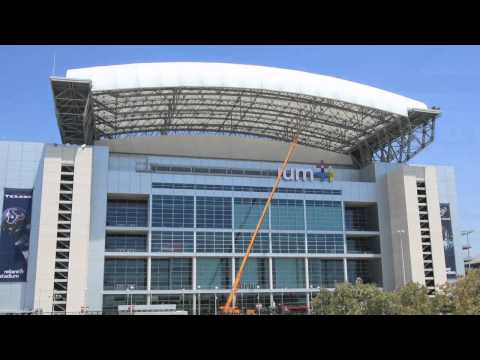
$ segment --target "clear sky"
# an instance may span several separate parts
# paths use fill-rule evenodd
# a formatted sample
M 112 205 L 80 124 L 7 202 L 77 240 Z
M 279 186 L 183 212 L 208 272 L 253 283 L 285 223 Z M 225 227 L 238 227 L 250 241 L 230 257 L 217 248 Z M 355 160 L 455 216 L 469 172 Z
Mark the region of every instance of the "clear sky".
M 59 132 L 57 128 L 50 85 L 48 79 L 53 70 L 53 58 L 56 53 L 55 74 L 61 76 L 70 68 L 144 62 L 181 61 L 227 62 L 281 67 L 329 75 L 374 86 L 425 102 L 429 106 L 440 106 L 443 116 L 437 121 L 435 142 L 414 158 L 412 163 L 453 165 L 456 171 L 459 212 L 459 222 L 461 230 L 473 229 L 477 232 L 470 236 L 475 253 L 480 255 L 480 190 L 476 185 L 480 180 L 479 160 L 480 156 L 480 124 L 478 107 L 480 103 L 480 46 L 0 46 L 0 140 L 13 140 L 60 143 Z

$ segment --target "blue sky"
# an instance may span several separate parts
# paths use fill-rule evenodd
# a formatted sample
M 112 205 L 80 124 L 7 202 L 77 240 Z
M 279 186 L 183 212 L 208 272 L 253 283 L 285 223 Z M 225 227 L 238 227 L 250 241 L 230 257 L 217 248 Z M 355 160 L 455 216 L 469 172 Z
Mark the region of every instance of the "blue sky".
M 480 101 L 480 46 L 0 46 L 0 140 L 13 140 L 47 142 L 61 142 L 56 123 L 50 86 L 48 79 L 53 69 L 53 55 L 56 54 L 56 75 L 65 75 L 66 69 L 71 68 L 142 62 L 181 61 L 213 61 L 274 66 L 325 74 L 370 85 L 401 94 L 424 102 L 429 106 L 439 106 L 444 113 L 437 123 L 435 142 L 415 158 L 412 163 L 453 165 L 456 170 L 460 228 L 477 230 L 471 237 L 474 253 L 480 254 L 480 194 L 476 185 L 479 180 L 480 126 L 478 106 Z

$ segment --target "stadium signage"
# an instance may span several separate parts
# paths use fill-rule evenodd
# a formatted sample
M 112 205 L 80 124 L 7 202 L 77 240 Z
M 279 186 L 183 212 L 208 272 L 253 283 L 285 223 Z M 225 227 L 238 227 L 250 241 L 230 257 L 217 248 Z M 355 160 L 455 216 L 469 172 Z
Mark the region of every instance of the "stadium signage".
M 3 210 L 1 214 L 0 239 L 0 282 L 25 282 L 27 273 L 29 250 L 29 244 L 31 220 L 32 197 L 33 189 L 14 189 L 4 188 Z
M 292 181 L 307 181 L 305 180 L 313 181 L 318 179 L 322 182 L 327 181 L 331 183 L 335 177 L 335 173 L 331 166 L 326 167 L 325 163 L 322 161 L 314 168 L 290 168 L 285 169 L 282 175 L 283 180 Z M 280 169 L 277 170 L 280 171 Z

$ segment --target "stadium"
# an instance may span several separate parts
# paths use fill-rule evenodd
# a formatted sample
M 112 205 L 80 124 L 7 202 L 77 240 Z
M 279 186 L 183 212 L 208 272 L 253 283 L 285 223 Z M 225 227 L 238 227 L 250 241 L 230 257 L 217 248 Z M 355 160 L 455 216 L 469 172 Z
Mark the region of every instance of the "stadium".
M 391 291 L 413 281 L 425 285 L 432 294 L 441 285 L 463 274 L 458 228 L 454 169 L 448 166 L 409 165 L 408 161 L 434 141 L 435 128 L 441 114 L 440 109 L 381 89 L 328 76 L 278 68 L 237 64 L 180 62 L 118 65 L 67 70 L 65 77 L 51 77 L 52 100 L 62 144 L 52 144 L 0 141 L 0 204 L 3 210 L 0 243 L 0 313 L 97 314 L 148 313 L 217 314 L 229 294 L 277 175 L 281 179 L 256 238 L 233 302 L 244 313 L 310 313 L 312 299 L 321 288 L 334 289 L 337 283 L 363 281 Z M 294 140 L 298 145 L 285 169 L 280 169 Z

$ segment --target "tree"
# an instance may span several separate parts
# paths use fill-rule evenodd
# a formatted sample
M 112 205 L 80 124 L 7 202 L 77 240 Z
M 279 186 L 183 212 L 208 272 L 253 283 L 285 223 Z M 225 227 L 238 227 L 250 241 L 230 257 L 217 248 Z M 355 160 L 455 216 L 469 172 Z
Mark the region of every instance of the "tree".
M 440 305 L 450 313 L 457 315 L 480 315 L 480 269 L 475 269 L 467 272 L 466 276 L 456 281 L 456 283 L 447 285 L 444 289 L 443 293 L 439 300 Z
M 416 283 L 410 283 L 394 292 L 392 298 L 393 302 L 392 306 L 394 310 L 393 313 L 397 315 L 429 315 L 438 313 L 437 307 L 429 295 L 426 287 Z
M 337 285 L 335 291 L 330 291 L 323 288 L 313 300 L 313 312 L 317 315 L 375 315 L 390 314 L 392 310 L 391 306 L 392 302 L 390 293 L 384 292 L 373 284 L 364 284 L 359 282 L 354 285 L 349 283 L 342 283 Z
M 322 289 L 313 300 L 313 313 L 319 315 L 429 315 L 444 314 L 467 315 L 480 315 L 480 269 L 468 271 L 466 276 L 453 283 L 448 283 L 440 287 L 434 296 L 430 296 L 426 287 L 415 283 L 410 283 L 394 292 L 385 292 L 371 284 L 364 284 L 359 280 L 355 284 L 347 283 L 338 284 L 334 292 Z

